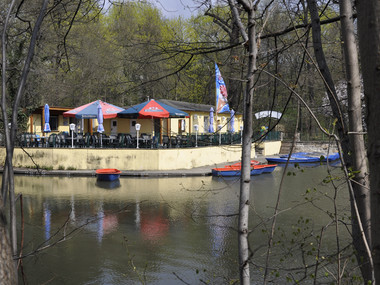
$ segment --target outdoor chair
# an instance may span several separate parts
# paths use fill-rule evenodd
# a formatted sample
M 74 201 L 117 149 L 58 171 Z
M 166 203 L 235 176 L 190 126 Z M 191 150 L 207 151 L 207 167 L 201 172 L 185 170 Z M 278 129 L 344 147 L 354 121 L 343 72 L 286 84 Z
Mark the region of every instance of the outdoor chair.
M 58 134 L 59 142 L 59 146 L 62 147 L 66 147 L 68 146 L 68 142 L 67 140 L 68 134 L 66 132 L 62 132 Z
M 235 144 L 240 144 L 241 142 L 241 137 L 240 133 L 234 133 L 233 136 L 232 143 Z
M 177 147 L 177 137 L 175 136 L 171 136 L 170 139 L 170 146 L 173 147 Z
M 36 134 L 34 135 L 33 136 L 34 146 L 37 147 L 41 147 L 42 143 L 40 135 Z
M 211 140 L 211 144 L 214 145 L 219 145 L 219 133 L 215 133 L 217 134 L 212 135 Z
M 168 148 L 170 143 L 170 141 L 169 136 L 165 135 L 163 135 L 162 140 L 162 144 L 164 148 Z
M 91 147 L 91 143 L 92 143 L 91 139 L 91 135 L 88 133 L 86 133 L 84 137 L 84 146 L 87 147 Z
M 120 148 L 124 147 L 125 141 L 125 135 L 121 133 L 119 133 L 117 137 L 113 140 L 111 144 L 112 146 L 112 147 L 116 148 Z
M 145 133 L 143 133 L 141 134 L 142 142 L 142 147 L 148 148 L 151 147 L 151 140 L 150 136 Z
M 229 134 L 227 133 L 223 133 L 225 134 L 221 134 L 221 144 L 226 145 L 230 144 L 231 140 Z
M 180 137 L 180 146 L 183 147 L 187 147 L 191 146 L 191 142 L 188 136 L 187 135 L 183 135 L 181 136 Z
M 27 145 L 26 133 L 22 133 L 19 137 L 19 146 L 22 147 L 26 147 Z
M 50 134 L 48 138 L 47 146 L 50 147 L 56 147 L 57 139 L 57 134 Z
M 84 147 L 84 139 L 83 134 L 79 134 L 79 132 L 76 137 L 74 139 L 74 143 L 76 146 L 82 148 L 80 147 Z
M 91 138 L 91 145 L 96 148 L 99 147 L 100 147 L 100 143 L 99 139 L 97 135 L 92 135 Z
M 136 146 L 136 138 L 134 138 L 129 134 L 125 134 L 125 144 L 127 148 L 135 148 Z

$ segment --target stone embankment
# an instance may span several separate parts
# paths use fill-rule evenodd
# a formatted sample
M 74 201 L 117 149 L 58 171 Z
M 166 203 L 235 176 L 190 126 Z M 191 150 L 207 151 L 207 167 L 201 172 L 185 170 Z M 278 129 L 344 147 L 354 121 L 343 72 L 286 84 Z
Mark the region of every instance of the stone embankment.
M 326 142 L 316 141 L 299 141 L 301 142 L 296 142 L 294 147 L 293 152 L 315 152 L 328 153 L 326 152 L 332 153 L 337 152 L 337 148 L 335 144 Z M 283 141 L 281 145 L 280 154 L 288 154 L 290 151 L 292 144 L 292 142 L 287 142 Z

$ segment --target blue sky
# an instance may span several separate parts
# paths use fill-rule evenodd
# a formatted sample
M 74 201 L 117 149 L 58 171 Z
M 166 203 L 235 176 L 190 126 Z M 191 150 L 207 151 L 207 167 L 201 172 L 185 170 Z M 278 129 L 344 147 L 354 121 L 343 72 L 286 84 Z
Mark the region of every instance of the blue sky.
M 157 8 L 161 9 L 164 15 L 165 16 L 169 18 L 172 17 L 176 17 L 180 15 L 184 17 L 190 17 L 192 12 L 196 12 L 195 9 L 198 6 L 191 0 L 150 0 L 150 2 L 154 4 Z

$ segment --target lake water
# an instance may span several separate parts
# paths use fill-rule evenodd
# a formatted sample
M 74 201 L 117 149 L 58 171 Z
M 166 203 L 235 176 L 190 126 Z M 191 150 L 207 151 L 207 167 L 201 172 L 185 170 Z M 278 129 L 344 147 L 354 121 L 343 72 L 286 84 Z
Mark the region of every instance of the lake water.
M 237 245 L 237 222 L 239 179 L 227 179 L 208 177 L 155 178 L 120 178 L 120 184 L 110 190 L 108 185 L 98 185 L 95 177 L 55 177 L 15 176 L 16 191 L 23 194 L 25 234 L 23 254 L 29 256 L 23 259 L 24 271 L 28 284 L 205 284 L 230 284 L 238 278 Z M 276 285 L 293 278 L 310 282 L 309 274 L 314 273 L 314 268 L 306 271 L 303 265 L 315 262 L 320 240 L 320 258 L 326 258 L 336 250 L 335 226 L 332 220 L 334 187 L 321 181 L 327 176 L 326 166 L 288 169 L 281 195 L 280 208 L 276 226 L 275 244 L 270 260 L 271 272 L 270 277 Z M 262 279 L 268 235 L 271 225 L 268 218 L 272 216 L 279 189 L 283 168 L 277 167 L 273 173 L 254 176 L 251 183 L 250 244 L 253 252 L 252 283 L 262 284 Z M 335 180 L 336 185 L 340 185 L 336 202 L 340 219 L 349 221 L 349 204 L 347 191 L 343 181 Z M 325 281 L 332 280 L 337 266 L 322 264 L 317 272 Z M 340 225 L 340 249 L 348 245 L 349 236 L 345 227 Z M 49 245 L 54 245 L 37 253 L 32 253 L 37 249 Z M 334 175 L 341 175 L 340 168 L 333 168 Z

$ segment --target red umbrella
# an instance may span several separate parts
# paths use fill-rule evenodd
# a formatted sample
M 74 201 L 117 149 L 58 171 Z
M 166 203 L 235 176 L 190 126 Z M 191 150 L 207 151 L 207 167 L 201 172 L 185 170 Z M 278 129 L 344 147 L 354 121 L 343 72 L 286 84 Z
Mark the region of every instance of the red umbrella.
M 76 108 L 63 113 L 64 118 L 65 117 L 75 117 L 81 119 L 96 119 L 98 115 L 98 106 L 100 105 L 102 110 L 103 116 L 104 119 L 108 119 L 117 117 L 117 113 L 123 111 L 124 109 L 120 107 L 98 100 L 92 102 Z
M 189 116 L 187 113 L 175 108 L 160 102 L 158 102 L 153 99 L 145 102 L 137 105 L 135 105 L 118 113 L 118 117 L 125 118 L 139 118 L 143 119 L 152 118 L 169 118 L 167 117 L 176 118 L 184 118 Z

